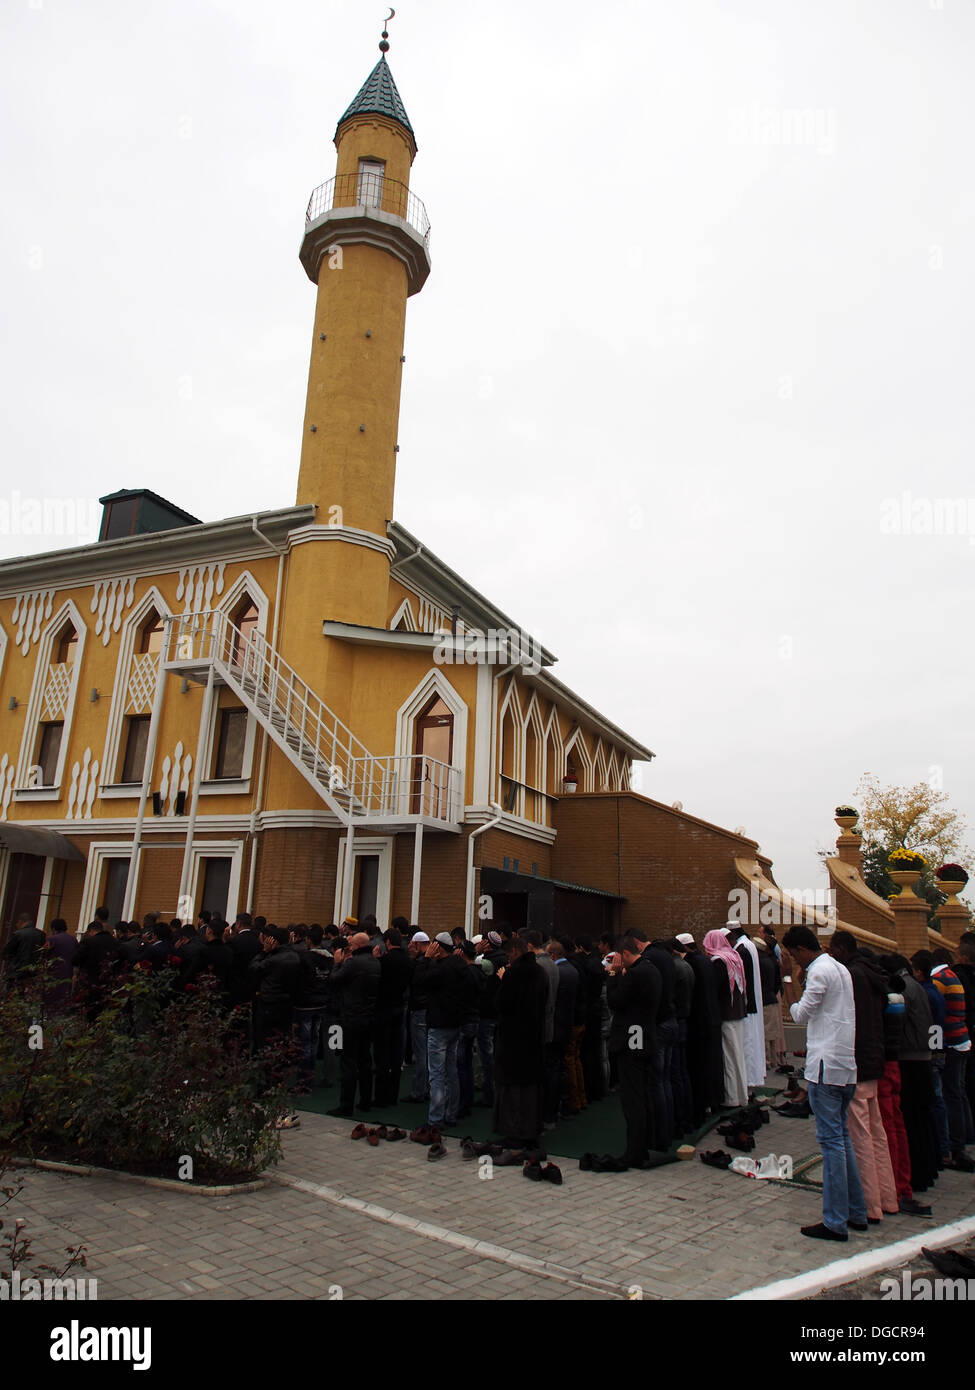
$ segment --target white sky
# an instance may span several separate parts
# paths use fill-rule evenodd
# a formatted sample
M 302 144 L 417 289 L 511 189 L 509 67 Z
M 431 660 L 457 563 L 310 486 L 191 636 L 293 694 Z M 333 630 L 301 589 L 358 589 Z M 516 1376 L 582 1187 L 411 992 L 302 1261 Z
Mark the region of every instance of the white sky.
M 975 14 L 966 0 L 741 0 L 543 5 L 405 2 L 390 25 L 392 70 L 419 140 L 411 184 L 433 219 L 433 275 L 408 312 L 396 517 L 559 656 L 557 675 L 659 755 L 640 782 L 646 793 L 758 838 L 786 887 L 823 883 L 815 851 L 835 836 L 831 813 L 867 769 L 895 784 L 936 778 L 975 822 L 971 617 L 975 567 L 975 489 L 971 473 L 975 65 Z M 79 537 L 24 535 L 23 498 L 92 498 L 119 487 L 149 486 L 205 520 L 293 503 L 315 295 L 296 258 L 309 190 L 334 173 L 333 127 L 375 62 L 383 5 L 258 0 L 5 0 L 0 22 L 2 386 L 1 555 L 62 547 Z M 925 534 L 925 503 L 970 498 L 963 534 Z M 891 535 L 904 493 L 915 524 Z

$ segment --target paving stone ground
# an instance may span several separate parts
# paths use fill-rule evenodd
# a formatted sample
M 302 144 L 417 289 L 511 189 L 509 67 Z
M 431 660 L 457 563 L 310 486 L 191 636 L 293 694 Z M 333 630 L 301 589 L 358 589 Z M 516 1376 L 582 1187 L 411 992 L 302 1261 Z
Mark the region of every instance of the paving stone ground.
M 818 1268 L 839 1253 L 799 1236 L 798 1227 L 820 1219 L 819 1191 L 761 1182 L 704 1166 L 696 1159 L 647 1172 L 600 1174 L 579 1171 L 576 1160 L 563 1161 L 564 1185 L 527 1183 L 518 1167 L 486 1169 L 461 1159 L 458 1144 L 448 1141 L 449 1156 L 433 1164 L 417 1144 L 349 1142 L 351 1123 L 305 1113 L 301 1129 L 285 1136 L 284 1158 L 265 1189 L 235 1196 L 211 1197 L 120 1183 L 114 1179 L 25 1171 L 23 1190 L 7 1213 L 25 1217 L 34 1245 L 34 1263 L 57 1263 L 64 1247 L 84 1243 L 101 1298 L 142 1299 L 358 1299 L 719 1299 Z M 934 1205 L 934 1219 L 892 1217 L 841 1247 L 844 1258 L 975 1214 L 973 1177 L 950 1171 L 925 1198 Z M 755 1154 L 790 1152 L 796 1162 L 816 1151 L 812 1121 L 776 1117 L 759 1132 Z M 714 1134 L 701 1147 L 723 1147 Z

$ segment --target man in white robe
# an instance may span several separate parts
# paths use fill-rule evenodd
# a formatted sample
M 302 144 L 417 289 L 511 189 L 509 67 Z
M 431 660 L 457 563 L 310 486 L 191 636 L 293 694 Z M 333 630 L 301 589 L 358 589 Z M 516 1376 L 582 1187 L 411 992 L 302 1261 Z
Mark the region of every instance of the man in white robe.
M 732 920 L 727 923 L 729 939 L 744 960 L 749 988 L 748 1008 L 755 1011 L 746 1013 L 744 1021 L 744 1044 L 746 1079 L 749 1089 L 764 1085 L 766 1077 L 766 1058 L 764 1016 L 758 951 L 739 922 Z

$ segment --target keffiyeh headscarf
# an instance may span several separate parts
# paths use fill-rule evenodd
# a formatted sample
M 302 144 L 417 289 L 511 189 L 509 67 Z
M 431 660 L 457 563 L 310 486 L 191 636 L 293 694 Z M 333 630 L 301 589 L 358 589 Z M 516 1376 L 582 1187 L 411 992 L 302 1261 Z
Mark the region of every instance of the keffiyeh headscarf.
M 730 988 L 733 994 L 736 985 L 743 995 L 746 991 L 746 981 L 744 964 L 740 956 L 729 942 L 725 929 L 709 931 L 704 937 L 703 946 L 709 956 L 721 959 L 725 965 L 728 972 Z

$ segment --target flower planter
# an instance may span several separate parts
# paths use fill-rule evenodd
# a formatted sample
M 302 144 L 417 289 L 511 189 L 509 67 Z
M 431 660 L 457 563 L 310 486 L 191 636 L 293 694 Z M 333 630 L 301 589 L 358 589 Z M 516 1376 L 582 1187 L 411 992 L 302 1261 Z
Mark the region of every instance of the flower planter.
M 563 792 L 567 794 L 571 794 L 576 792 L 578 784 L 576 780 L 571 780 L 567 779 L 563 781 Z
M 948 902 L 943 906 L 954 906 L 959 905 L 957 895 L 961 893 L 966 889 L 968 880 L 950 879 L 943 879 L 935 878 L 937 889 L 948 896 Z
M 857 823 L 858 817 L 855 815 L 851 816 L 845 815 L 843 816 L 834 816 L 835 822 L 840 828 L 849 833 Z
M 902 870 L 888 869 L 888 874 L 892 881 L 900 887 L 900 899 L 917 899 L 917 895 L 913 891 L 913 885 L 919 880 L 922 871 L 918 869 Z

